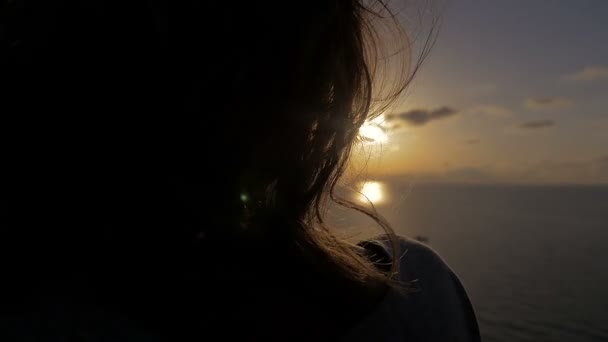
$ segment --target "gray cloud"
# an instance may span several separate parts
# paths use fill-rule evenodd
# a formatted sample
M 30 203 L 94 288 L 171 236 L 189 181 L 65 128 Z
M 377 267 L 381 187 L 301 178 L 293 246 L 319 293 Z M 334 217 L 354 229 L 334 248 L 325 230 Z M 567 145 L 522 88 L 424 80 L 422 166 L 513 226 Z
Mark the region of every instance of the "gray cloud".
M 411 125 L 416 126 L 422 126 L 433 120 L 438 120 L 442 119 L 458 114 L 458 111 L 452 108 L 446 106 L 433 110 L 421 109 L 412 110 L 400 113 L 393 113 L 386 115 L 386 121 L 394 121 L 399 120 L 404 121 Z
M 527 108 L 535 110 L 556 110 L 568 108 L 573 106 L 574 102 L 570 99 L 559 97 L 540 97 L 536 98 L 530 98 L 526 100 L 525 104 Z
M 604 66 L 588 66 L 577 72 L 570 74 L 564 76 L 563 78 L 567 80 L 574 81 L 587 81 L 604 80 L 608 80 L 608 67 Z
M 463 141 L 466 144 L 473 145 L 481 143 L 479 139 L 468 139 Z
M 550 127 L 555 125 L 555 121 L 551 120 L 531 120 L 533 121 L 528 121 L 523 123 L 519 125 L 520 128 L 525 129 L 538 129 Z

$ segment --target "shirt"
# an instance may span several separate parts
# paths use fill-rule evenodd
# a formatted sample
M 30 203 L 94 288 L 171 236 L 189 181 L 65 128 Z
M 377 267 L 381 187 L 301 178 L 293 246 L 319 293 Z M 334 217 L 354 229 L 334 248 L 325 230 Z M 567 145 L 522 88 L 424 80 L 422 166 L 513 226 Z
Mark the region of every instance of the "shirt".
M 399 237 L 400 253 L 401 254 L 399 280 L 403 285 L 403 289 L 390 289 L 376 309 L 350 331 L 342 340 L 351 342 L 364 341 L 390 342 L 413 341 L 480 341 L 479 329 L 473 307 L 462 284 L 456 275 L 437 253 L 426 245 L 405 237 Z M 378 262 L 380 266 L 389 264 L 392 253 L 389 240 L 385 237 L 361 243 L 370 259 Z

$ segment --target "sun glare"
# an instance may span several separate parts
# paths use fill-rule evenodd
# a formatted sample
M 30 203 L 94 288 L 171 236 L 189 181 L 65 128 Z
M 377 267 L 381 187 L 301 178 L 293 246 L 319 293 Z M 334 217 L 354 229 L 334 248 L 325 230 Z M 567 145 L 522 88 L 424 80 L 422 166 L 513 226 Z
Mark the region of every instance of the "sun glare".
M 361 186 L 359 191 L 360 193 L 359 200 L 366 203 L 372 202 L 372 204 L 377 204 L 382 202 L 385 200 L 384 187 L 382 183 L 374 181 L 370 181 L 368 182 L 364 182 Z
M 387 131 L 385 126 L 384 128 L 385 121 L 384 116 L 380 115 L 374 119 L 366 122 L 360 127 L 359 131 L 359 135 L 362 141 L 369 143 L 384 143 L 388 142 L 388 136 Z

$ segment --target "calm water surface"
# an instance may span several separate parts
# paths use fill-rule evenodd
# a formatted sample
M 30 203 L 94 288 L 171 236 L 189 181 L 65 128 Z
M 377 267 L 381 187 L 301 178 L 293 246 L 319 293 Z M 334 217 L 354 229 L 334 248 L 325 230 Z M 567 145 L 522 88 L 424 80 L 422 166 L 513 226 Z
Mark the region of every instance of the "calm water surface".
M 415 185 L 393 181 L 382 183 L 385 201 L 378 204 L 378 208 L 390 221 L 398 233 L 410 236 L 422 235 L 429 238 L 429 244 L 443 256 L 460 277 L 467 289 L 477 311 L 484 341 L 608 341 L 608 187 L 578 187 L 458 185 Z M 370 222 L 347 211 L 339 211 L 337 217 L 348 216 L 339 224 L 363 227 Z

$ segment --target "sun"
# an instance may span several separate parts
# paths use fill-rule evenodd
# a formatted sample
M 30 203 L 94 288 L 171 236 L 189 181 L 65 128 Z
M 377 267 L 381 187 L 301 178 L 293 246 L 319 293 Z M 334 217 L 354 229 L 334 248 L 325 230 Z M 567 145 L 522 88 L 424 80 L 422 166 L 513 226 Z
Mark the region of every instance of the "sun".
M 385 126 L 385 120 L 383 114 L 371 120 L 367 121 L 359 128 L 359 136 L 361 140 L 366 143 L 388 143 L 388 137 L 387 130 Z
M 384 130 L 380 127 L 371 125 L 363 125 L 359 130 L 359 134 L 363 142 L 382 143 L 386 143 L 388 140 L 388 136 Z

